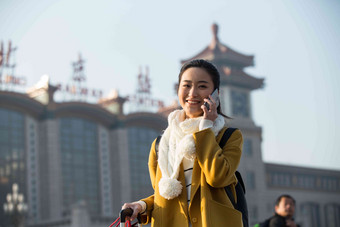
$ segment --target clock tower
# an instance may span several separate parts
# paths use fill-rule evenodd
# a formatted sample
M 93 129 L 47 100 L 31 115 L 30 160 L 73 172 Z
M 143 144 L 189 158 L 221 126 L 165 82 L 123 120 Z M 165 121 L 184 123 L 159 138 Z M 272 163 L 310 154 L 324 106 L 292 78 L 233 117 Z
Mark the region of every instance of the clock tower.
M 210 44 L 201 52 L 191 58 L 181 61 L 182 64 L 194 59 L 204 59 L 213 63 L 219 71 L 221 77 L 220 90 L 220 97 L 222 112 L 233 118 L 227 122 L 228 126 L 239 128 L 242 132 L 244 141 L 243 146 L 243 151 L 241 161 L 238 169 L 241 173 L 245 182 L 246 188 L 246 194 L 250 219 L 250 223 L 257 219 L 266 208 L 261 201 L 265 196 L 266 187 L 265 180 L 265 171 L 264 164 L 262 160 L 261 146 L 262 138 L 262 129 L 254 123 L 252 114 L 251 91 L 258 89 L 263 88 L 264 84 L 264 79 L 255 77 L 243 71 L 247 67 L 254 66 L 254 56 L 240 53 L 221 43 L 218 37 L 218 26 L 213 23 L 212 28 L 213 37 Z

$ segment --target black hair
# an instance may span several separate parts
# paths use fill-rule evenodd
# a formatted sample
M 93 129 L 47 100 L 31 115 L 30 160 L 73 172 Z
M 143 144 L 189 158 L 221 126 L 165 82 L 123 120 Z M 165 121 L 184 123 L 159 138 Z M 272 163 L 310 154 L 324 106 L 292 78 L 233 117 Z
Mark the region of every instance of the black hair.
M 280 195 L 277 199 L 275 205 L 278 206 L 279 206 L 280 201 L 281 203 L 282 198 L 288 198 L 292 200 L 295 206 L 296 201 L 295 200 L 292 196 L 291 196 L 287 194 L 282 194 L 284 195 Z
M 197 68 L 201 68 L 205 70 L 210 76 L 212 80 L 214 85 L 214 89 L 212 90 L 218 89 L 219 92 L 220 80 L 220 75 L 216 67 L 210 62 L 206 60 L 202 59 L 195 59 L 183 64 L 178 77 L 178 83 L 177 90 L 178 92 L 179 85 L 183 74 L 187 69 L 196 67 Z M 225 117 L 225 118 L 232 119 L 221 112 L 221 101 L 219 105 L 217 108 L 217 113 Z

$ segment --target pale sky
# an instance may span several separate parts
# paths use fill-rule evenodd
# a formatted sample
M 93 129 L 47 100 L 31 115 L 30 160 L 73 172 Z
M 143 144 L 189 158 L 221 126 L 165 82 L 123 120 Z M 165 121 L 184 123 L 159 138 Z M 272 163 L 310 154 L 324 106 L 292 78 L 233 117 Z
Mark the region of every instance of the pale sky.
M 85 60 L 85 71 L 87 78 L 87 87 L 103 90 L 105 96 L 113 89 L 117 89 L 122 97 L 136 92 L 138 68 L 148 66 L 152 83 L 152 93 L 154 97 L 164 100 L 169 105 L 176 97 L 173 90 L 180 66 L 180 60 L 194 56 L 208 45 L 212 38 L 211 25 L 216 22 L 219 26 L 219 40 L 242 54 L 255 55 L 255 66 L 245 70 L 250 74 L 259 78 L 265 78 L 265 85 L 263 89 L 254 91 L 252 95 L 252 109 L 254 122 L 263 129 L 262 149 L 264 161 L 276 163 L 340 170 L 340 90 L 340 1 L 334 0 L 276 0 L 272 1 L 264 0 L 212 0 L 208 1 L 196 0 L 176 0 L 163 2 L 154 0 L 110 0 L 85 1 L 81 0 L 0 0 L 0 40 L 4 42 L 6 50 L 9 39 L 17 48 L 15 58 L 17 66 L 15 72 L 17 76 L 24 76 L 28 79 L 25 89 L 34 85 L 43 74 L 49 74 L 52 84 L 69 83 L 72 73 L 71 63 L 77 60 L 79 52 Z

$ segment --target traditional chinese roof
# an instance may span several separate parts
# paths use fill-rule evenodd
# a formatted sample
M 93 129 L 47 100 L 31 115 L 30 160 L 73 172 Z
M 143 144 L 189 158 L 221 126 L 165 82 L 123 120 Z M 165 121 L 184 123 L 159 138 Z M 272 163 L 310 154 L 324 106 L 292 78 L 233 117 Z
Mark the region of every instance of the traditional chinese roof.
M 254 66 L 254 55 L 245 55 L 238 52 L 223 44 L 219 41 L 218 34 L 218 28 L 217 24 L 213 24 L 212 27 L 213 38 L 210 44 L 202 51 L 193 57 L 180 62 L 183 64 L 194 59 L 205 59 L 213 63 L 218 69 L 220 73 L 221 77 L 221 84 L 229 84 L 238 86 L 248 88 L 252 90 L 255 89 L 262 88 L 263 86 L 264 79 L 260 78 L 260 79 L 254 77 L 244 72 L 243 68 L 250 66 Z
M 225 84 L 227 84 L 236 86 L 250 89 L 251 90 L 262 88 L 264 84 L 264 79 L 262 78 L 256 78 L 252 76 L 240 69 L 227 67 L 228 66 L 218 65 L 217 63 L 213 62 L 212 63 L 217 66 L 218 71 L 220 72 L 220 76 L 221 84 L 227 85 Z
M 231 65 L 234 65 L 241 68 L 254 65 L 254 56 L 250 55 L 245 55 L 238 52 L 223 44 L 219 41 L 218 34 L 218 25 L 213 23 L 212 28 L 213 38 L 210 44 L 202 51 L 193 57 L 189 59 L 183 60 L 181 62 L 182 64 L 188 61 L 195 59 L 205 59 L 211 61 L 226 62 Z

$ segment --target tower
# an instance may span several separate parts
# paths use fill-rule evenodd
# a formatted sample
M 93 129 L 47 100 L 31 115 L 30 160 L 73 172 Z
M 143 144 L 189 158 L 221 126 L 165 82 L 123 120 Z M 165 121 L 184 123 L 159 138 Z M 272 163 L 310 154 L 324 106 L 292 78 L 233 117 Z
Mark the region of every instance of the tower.
M 265 208 L 261 200 L 265 194 L 266 185 L 265 184 L 265 171 L 261 152 L 262 130 L 258 125 L 257 127 L 253 119 L 252 113 L 251 92 L 264 86 L 264 79 L 255 77 L 243 71 L 247 67 L 254 66 L 254 56 L 250 55 L 246 55 L 238 52 L 220 42 L 218 35 L 218 25 L 213 23 L 212 28 L 213 37 L 210 44 L 198 54 L 191 58 L 181 61 L 182 64 L 194 59 L 204 59 L 213 63 L 217 68 L 221 76 L 220 91 L 220 96 L 222 112 L 233 118 L 227 125 L 239 128 L 242 132 L 244 140 L 243 147 L 243 152 L 240 165 L 238 169 L 242 174 L 245 181 L 250 221 L 252 224 L 252 218 L 256 220 Z

